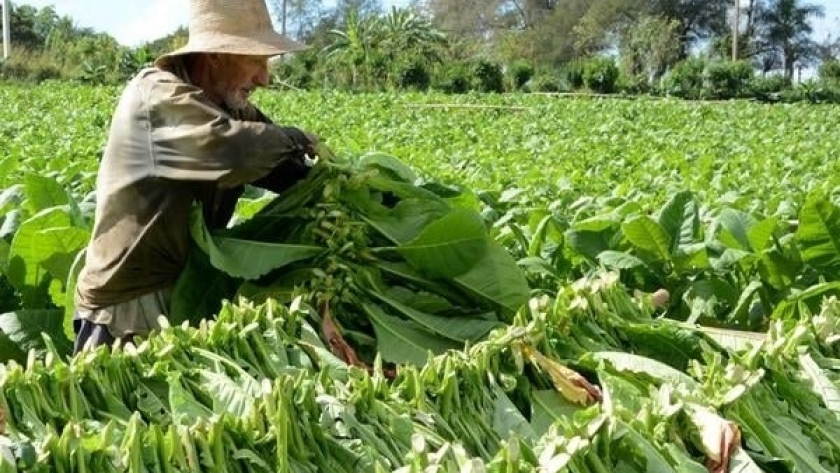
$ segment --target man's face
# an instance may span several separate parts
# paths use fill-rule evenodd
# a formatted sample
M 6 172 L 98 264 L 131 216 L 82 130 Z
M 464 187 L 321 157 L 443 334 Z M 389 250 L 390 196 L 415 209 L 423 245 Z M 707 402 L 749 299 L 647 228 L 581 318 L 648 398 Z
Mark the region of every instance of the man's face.
M 247 107 L 250 94 L 255 88 L 269 85 L 268 58 L 264 56 L 254 56 L 219 54 L 215 55 L 213 81 L 211 86 L 215 95 L 224 102 L 226 106 L 232 109 L 241 109 Z

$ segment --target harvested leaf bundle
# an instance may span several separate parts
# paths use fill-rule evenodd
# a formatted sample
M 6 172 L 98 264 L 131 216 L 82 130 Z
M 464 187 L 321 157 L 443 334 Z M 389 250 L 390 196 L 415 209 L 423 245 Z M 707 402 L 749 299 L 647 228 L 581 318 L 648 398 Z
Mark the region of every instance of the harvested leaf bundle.
M 529 288 L 514 259 L 490 237 L 480 215 L 457 190 L 433 183 L 422 183 L 410 168 L 392 156 L 372 154 L 356 159 L 341 159 L 324 150 L 308 177 L 266 205 L 252 217 L 228 229 L 210 232 L 196 210 L 191 231 L 199 249 L 194 253 L 174 292 L 173 321 L 211 317 L 218 309 L 222 299 L 242 296 L 258 302 L 271 298 L 290 303 L 299 294 L 312 308 L 313 322 L 321 326 L 324 338 L 346 361 L 370 363 L 378 352 L 386 362 L 424 364 L 429 353 L 462 348 L 466 342 L 478 340 L 511 318 L 528 297 Z M 355 349 L 344 343 L 345 336 Z

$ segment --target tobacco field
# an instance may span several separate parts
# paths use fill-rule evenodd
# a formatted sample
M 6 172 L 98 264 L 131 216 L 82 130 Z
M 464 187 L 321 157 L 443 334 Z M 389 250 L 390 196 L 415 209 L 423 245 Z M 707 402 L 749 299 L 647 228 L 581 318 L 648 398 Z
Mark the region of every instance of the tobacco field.
M 136 345 L 88 351 L 72 358 L 73 283 L 92 227 L 96 170 L 119 88 L 46 83 L 36 87 L 0 86 L 0 472 L 499 472 L 689 472 L 835 472 L 840 470 L 840 138 L 840 108 L 832 106 L 525 95 L 364 94 L 261 91 L 253 99 L 275 122 L 299 126 L 323 137 L 322 151 L 307 179 L 279 196 L 249 188 L 228 228 L 210 232 L 197 211 L 189 229 L 197 247 L 175 288 L 172 316 L 161 331 Z

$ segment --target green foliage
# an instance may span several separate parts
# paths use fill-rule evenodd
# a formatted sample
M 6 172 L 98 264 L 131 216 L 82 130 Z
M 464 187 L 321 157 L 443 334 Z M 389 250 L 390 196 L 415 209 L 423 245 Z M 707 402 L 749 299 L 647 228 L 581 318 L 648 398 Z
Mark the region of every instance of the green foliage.
M 581 89 L 585 84 L 584 77 L 586 66 L 589 63 L 584 59 L 577 59 L 570 61 L 563 66 L 566 81 L 571 89 L 574 90 Z
M 427 62 L 420 58 L 415 58 L 398 65 L 396 69 L 397 81 L 398 88 L 425 91 L 431 86 L 431 74 L 429 70 L 429 66 Z
M 295 88 L 307 90 L 318 86 L 317 68 L 319 59 L 317 51 L 308 50 L 284 58 L 275 60 L 270 62 L 270 72 L 275 81 Z
M 768 76 L 760 76 L 756 75 L 750 82 L 748 89 L 748 95 L 753 96 L 760 100 L 771 101 L 779 100 L 779 94 L 783 91 L 790 89 L 791 87 L 788 81 L 780 74 L 772 74 Z
M 485 59 L 481 59 L 474 62 L 471 66 L 473 88 L 480 92 L 493 92 L 500 93 L 504 91 L 504 74 L 501 65 L 493 61 Z
M 454 61 L 443 65 L 439 68 L 435 78 L 435 88 L 450 94 L 462 94 L 471 90 L 472 76 L 470 69 L 470 63 L 463 61 Z
M 598 93 L 607 94 L 615 92 L 619 75 L 619 70 L 612 58 L 593 58 L 586 62 L 583 73 L 583 79 L 584 85 L 591 90 Z
M 14 312 L 0 314 L 0 357 L 6 359 L 0 389 L 4 415 L 0 467 L 12 471 L 198 471 L 440 471 L 534 472 L 542 470 L 703 473 L 722 449 L 731 448 L 730 471 L 836 471 L 840 463 L 837 374 L 840 321 L 840 207 L 834 151 L 840 147 L 839 109 L 802 103 L 777 107 L 748 102 L 690 103 L 673 100 L 570 99 L 523 94 L 501 94 L 258 92 L 253 100 L 272 117 L 291 117 L 349 155 L 365 155 L 355 165 L 321 160 L 308 181 L 273 200 L 251 188 L 236 226 L 207 235 L 196 220 L 193 235 L 210 257 L 191 259 L 189 299 L 179 313 L 216 306 L 217 319 L 197 327 L 169 327 L 132 348 L 94 351 L 66 360 L 70 345 L 62 320 L 73 271 L 93 210 L 91 192 L 109 115 L 121 89 L 46 82 L 38 87 L 0 84 L 0 270 L 24 297 Z M 374 366 L 351 366 L 336 356 L 336 339 L 322 340 L 323 307 L 309 303 L 338 295 L 333 314 L 348 341 L 368 348 L 359 352 Z M 506 326 L 478 307 L 489 298 L 510 313 Z M 236 293 L 265 303 L 219 301 L 221 295 Z M 795 89 L 801 94 L 828 94 L 814 82 Z M 252 281 L 218 275 L 218 265 Z M 396 371 L 379 360 L 409 360 Z M 443 101 L 447 107 L 415 107 Z M 487 337 L 463 349 L 479 333 Z M 318 180 L 328 168 L 334 179 Z
M 526 84 L 534 77 L 535 71 L 533 66 L 530 62 L 522 60 L 517 60 L 511 64 L 507 71 L 513 90 L 521 90 L 525 88 Z
M 814 104 L 836 104 L 840 103 L 840 86 L 834 86 L 816 81 L 809 81 L 796 85 L 798 86 L 783 91 L 780 95 L 780 101 L 788 103 L 801 102 L 806 102 Z
M 531 92 L 560 92 L 564 90 L 562 81 L 557 74 L 545 72 L 535 75 L 526 85 L 527 90 Z
M 628 77 L 628 82 L 651 85 L 657 81 L 667 69 L 678 58 L 680 50 L 680 32 L 681 24 L 676 19 L 660 16 L 646 15 L 632 23 L 625 29 L 619 42 L 619 65 L 624 76 Z
M 0 63 L 0 78 L 11 80 L 38 83 L 49 80 L 62 78 L 62 70 L 56 65 L 52 56 L 44 53 L 30 50 L 19 50 L 7 60 Z
M 697 99 L 703 97 L 704 81 L 704 71 L 706 67 L 706 61 L 698 57 L 692 57 L 676 64 L 670 72 L 664 77 L 662 88 L 667 94 L 682 98 L 691 99 Z
M 708 65 L 704 74 L 704 83 L 708 96 L 712 98 L 723 99 L 735 98 L 743 95 L 754 75 L 754 71 L 751 65 L 748 61 L 722 61 L 718 62 L 713 62 Z
M 0 274 L 0 313 L 12 312 L 19 309 L 21 304 L 19 296 L 14 287 L 10 283 L 5 274 Z
M 825 61 L 821 64 L 818 72 L 820 79 L 828 84 L 840 85 L 840 60 L 836 59 L 832 59 Z

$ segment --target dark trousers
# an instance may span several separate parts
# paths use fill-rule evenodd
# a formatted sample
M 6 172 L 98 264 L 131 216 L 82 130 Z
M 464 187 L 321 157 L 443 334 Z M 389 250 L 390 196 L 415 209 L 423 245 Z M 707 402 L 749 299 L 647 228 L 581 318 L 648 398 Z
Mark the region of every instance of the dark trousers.
M 97 324 L 80 318 L 75 316 L 73 322 L 75 335 L 74 348 L 74 355 L 80 352 L 86 344 L 90 344 L 94 346 L 104 345 L 111 346 L 117 341 L 111 334 L 106 326 L 101 324 Z M 126 341 L 131 339 L 131 337 L 125 337 L 121 340 Z

